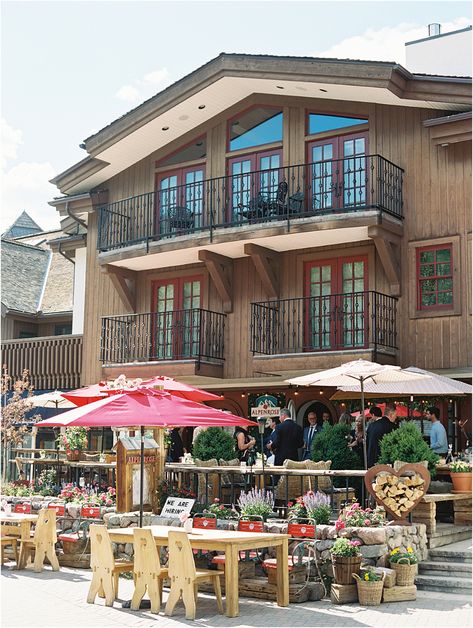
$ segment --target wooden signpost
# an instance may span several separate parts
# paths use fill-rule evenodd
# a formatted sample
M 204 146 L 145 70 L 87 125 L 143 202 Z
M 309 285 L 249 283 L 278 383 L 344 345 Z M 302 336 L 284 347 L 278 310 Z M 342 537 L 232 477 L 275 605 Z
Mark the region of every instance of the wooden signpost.
M 140 503 L 140 468 L 141 458 L 139 437 L 121 437 L 118 441 L 116 448 L 117 452 L 116 474 L 117 488 L 117 512 L 128 512 L 139 509 Z M 145 510 L 157 512 L 157 498 L 156 491 L 159 472 L 160 460 L 158 445 L 154 439 L 145 438 L 143 506 Z

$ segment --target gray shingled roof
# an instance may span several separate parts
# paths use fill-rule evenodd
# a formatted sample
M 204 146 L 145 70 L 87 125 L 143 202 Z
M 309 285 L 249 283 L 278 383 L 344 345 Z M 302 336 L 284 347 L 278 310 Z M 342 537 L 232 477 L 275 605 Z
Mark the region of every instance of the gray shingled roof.
M 1 243 L 1 280 L 2 290 L 1 301 L 9 309 L 32 314 L 37 314 L 49 265 L 51 254 L 49 250 L 2 238 Z
M 3 237 L 8 238 L 15 238 L 37 233 L 41 233 L 42 229 L 36 224 L 26 211 L 23 211 L 20 215 L 15 221 L 7 230 L 3 235 Z

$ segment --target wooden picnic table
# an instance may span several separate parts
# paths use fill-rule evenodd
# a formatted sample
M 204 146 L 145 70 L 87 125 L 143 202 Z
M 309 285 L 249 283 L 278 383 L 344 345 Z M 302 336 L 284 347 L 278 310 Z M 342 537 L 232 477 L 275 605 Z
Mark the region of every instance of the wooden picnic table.
M 31 537 L 31 527 L 33 523 L 37 523 L 38 515 L 21 513 L 12 513 L 8 515 L 2 512 L 0 515 L 0 524 L 4 527 L 8 527 L 8 534 L 11 536 L 18 536 L 20 541 L 28 541 Z M 22 570 L 25 566 L 26 560 L 26 554 L 20 552 L 20 556 L 17 568 Z M 18 531 L 15 530 L 16 527 Z
M 195 529 L 188 535 L 192 549 L 201 549 L 211 551 L 225 551 L 225 579 L 226 613 L 227 617 L 235 617 L 239 615 L 238 564 L 239 552 L 243 550 L 254 550 L 269 547 L 276 547 L 277 571 L 277 605 L 282 606 L 288 606 L 289 602 L 288 542 L 289 536 L 285 534 L 257 533 L 211 529 Z M 182 528 L 165 526 L 144 526 L 151 530 L 157 546 L 168 546 L 168 533 L 173 530 L 182 531 Z M 133 543 L 133 528 L 108 529 L 111 541 L 119 543 Z

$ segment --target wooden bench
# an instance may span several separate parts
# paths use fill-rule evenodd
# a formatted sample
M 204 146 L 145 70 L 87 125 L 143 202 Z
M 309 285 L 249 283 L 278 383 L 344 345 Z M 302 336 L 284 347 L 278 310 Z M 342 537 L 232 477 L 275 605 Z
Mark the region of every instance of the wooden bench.
M 453 502 L 454 525 L 472 525 L 472 515 L 471 511 L 472 505 L 472 498 L 471 494 L 463 493 L 465 494 L 442 493 L 440 494 L 427 494 L 422 498 L 412 514 L 413 522 L 426 524 L 427 530 L 427 535 L 430 536 L 436 532 L 437 518 L 437 504 L 445 502 Z

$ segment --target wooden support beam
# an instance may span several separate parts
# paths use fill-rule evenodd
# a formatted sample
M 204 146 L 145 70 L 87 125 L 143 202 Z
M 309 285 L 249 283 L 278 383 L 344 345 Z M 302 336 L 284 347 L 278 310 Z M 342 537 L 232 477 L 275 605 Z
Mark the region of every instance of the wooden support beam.
M 390 285 L 390 294 L 393 296 L 401 296 L 401 279 L 399 257 L 400 237 L 390 231 L 379 226 L 370 226 L 368 229 L 368 236 L 372 238 L 375 244 L 379 256 Z
M 230 314 L 233 310 L 233 261 L 232 259 L 208 250 L 200 250 L 198 254 L 199 260 L 205 263 L 207 269 L 210 275 L 219 295 L 223 302 L 223 311 Z
M 101 271 L 107 274 L 110 278 L 113 284 L 126 308 L 132 312 L 136 312 L 136 271 L 132 271 L 108 264 L 101 266 Z
M 264 288 L 270 299 L 279 299 L 279 256 L 278 252 L 253 243 L 248 243 L 244 245 L 244 253 L 251 257 Z

